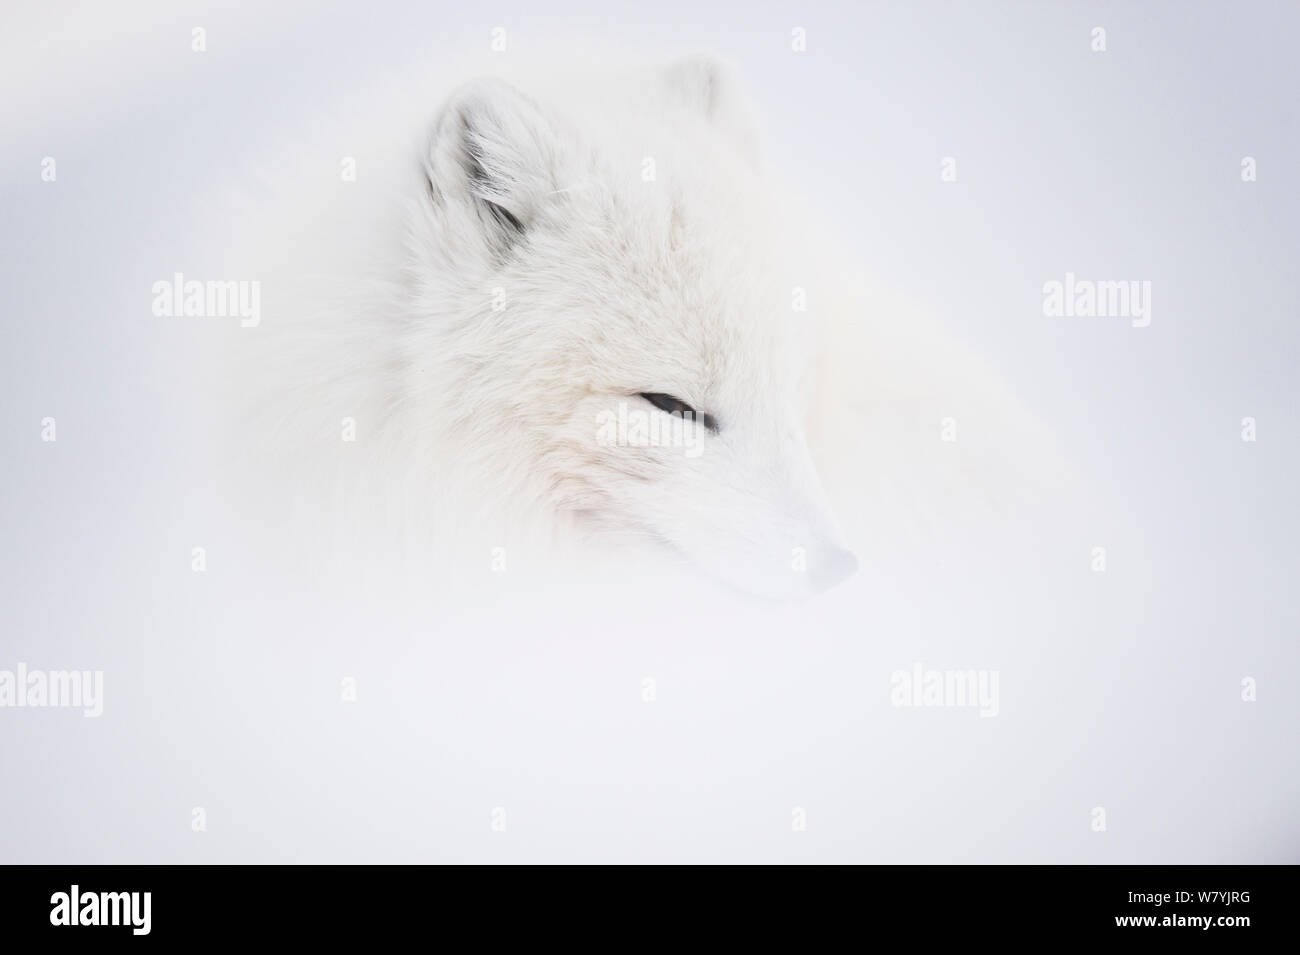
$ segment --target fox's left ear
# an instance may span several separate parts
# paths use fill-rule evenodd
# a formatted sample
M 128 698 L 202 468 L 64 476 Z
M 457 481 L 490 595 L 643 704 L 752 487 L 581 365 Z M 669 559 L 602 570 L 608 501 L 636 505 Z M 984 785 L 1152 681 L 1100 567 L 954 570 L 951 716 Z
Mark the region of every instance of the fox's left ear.
M 741 153 L 756 160 L 760 150 L 761 137 L 758 123 L 747 99 L 743 94 L 736 67 L 726 60 L 707 54 L 696 54 L 683 57 L 671 63 L 665 70 L 664 75 L 670 99 L 703 118 L 731 141 Z
M 478 230 L 489 245 L 501 252 L 508 249 L 525 235 L 537 216 L 545 198 L 557 189 L 557 175 L 563 141 L 552 121 L 537 104 L 504 81 L 488 79 L 471 82 L 454 93 L 437 119 L 426 155 L 425 170 L 430 197 L 439 213 Z

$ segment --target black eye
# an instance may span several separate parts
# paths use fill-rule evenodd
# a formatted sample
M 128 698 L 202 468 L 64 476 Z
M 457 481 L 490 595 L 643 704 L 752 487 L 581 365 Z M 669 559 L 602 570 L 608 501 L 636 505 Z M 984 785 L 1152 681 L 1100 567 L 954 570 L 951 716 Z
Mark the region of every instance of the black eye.
M 667 394 L 657 393 L 640 393 L 640 395 L 656 407 L 670 414 L 677 414 L 688 420 L 701 420 L 707 430 L 715 433 L 719 430 L 716 419 L 710 414 L 700 414 L 692 407 L 679 399 Z

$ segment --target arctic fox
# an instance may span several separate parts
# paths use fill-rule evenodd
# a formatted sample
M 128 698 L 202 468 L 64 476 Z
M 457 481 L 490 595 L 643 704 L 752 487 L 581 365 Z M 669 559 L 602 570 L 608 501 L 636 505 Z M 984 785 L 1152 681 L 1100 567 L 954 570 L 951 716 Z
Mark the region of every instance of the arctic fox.
M 899 459 L 911 467 L 938 445 L 944 391 L 972 380 L 938 340 L 865 300 L 792 197 L 765 174 L 759 127 L 728 64 L 698 55 L 593 81 L 479 79 L 458 87 L 429 116 L 417 102 L 399 137 L 355 134 L 368 151 L 352 158 L 354 176 L 301 191 L 296 232 L 267 234 L 268 249 L 249 269 L 263 280 L 260 327 L 237 330 L 237 382 L 249 401 L 239 434 L 258 438 L 248 450 L 256 487 L 274 512 L 295 501 L 302 523 L 338 526 L 337 515 L 351 514 L 351 536 L 318 541 L 321 549 L 356 549 L 358 529 L 378 549 L 445 555 L 444 565 L 487 562 L 489 552 L 542 554 L 574 542 L 658 548 L 715 577 L 761 595 L 798 596 L 824 590 L 852 574 L 858 563 L 832 511 L 810 440 L 858 449 L 837 481 L 862 506 L 852 507 L 864 536 L 883 534 L 885 515 L 908 510 L 909 477 L 896 474 Z M 265 480 L 272 471 L 281 476 L 279 496 Z

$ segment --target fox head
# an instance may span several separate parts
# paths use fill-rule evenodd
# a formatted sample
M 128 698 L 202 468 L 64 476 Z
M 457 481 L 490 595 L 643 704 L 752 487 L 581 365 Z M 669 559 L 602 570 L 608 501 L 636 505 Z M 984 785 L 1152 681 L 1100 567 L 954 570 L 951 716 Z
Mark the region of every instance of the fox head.
M 755 131 L 727 68 L 708 58 L 690 58 L 616 89 L 587 91 L 586 107 L 561 112 L 498 80 L 477 81 L 457 90 L 434 121 L 423 159 L 423 191 L 410 230 L 419 329 L 406 360 L 412 370 L 440 365 L 441 419 L 457 431 L 457 444 L 505 481 L 511 497 L 564 513 L 595 534 L 642 537 L 668 546 L 708 572 L 747 590 L 791 597 L 822 590 L 851 574 L 857 562 L 841 542 L 805 440 L 816 333 L 799 300 L 801 254 L 758 163 Z

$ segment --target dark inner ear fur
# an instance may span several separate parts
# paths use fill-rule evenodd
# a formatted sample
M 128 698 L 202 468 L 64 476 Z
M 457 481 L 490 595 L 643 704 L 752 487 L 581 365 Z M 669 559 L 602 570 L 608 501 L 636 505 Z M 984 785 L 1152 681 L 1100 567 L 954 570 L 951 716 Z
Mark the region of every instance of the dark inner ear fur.
M 468 116 L 461 115 L 458 125 L 460 166 L 465 177 L 470 200 L 485 214 L 485 224 L 490 230 L 489 241 L 501 252 L 507 252 L 522 239 L 526 231 L 524 223 L 510 211 L 486 196 L 502 193 L 502 184 L 489 173 L 481 145 Z M 447 192 L 435 182 L 432 173 L 427 170 L 425 177 L 429 199 L 436 205 L 443 205 L 447 200 Z
M 463 165 L 476 200 L 484 205 L 495 222 L 506 234 L 507 240 L 512 242 L 522 236 L 525 230 L 522 222 L 513 214 L 497 203 L 485 198 L 483 194 L 497 191 L 484 165 L 481 148 L 474 138 L 472 132 L 466 123 L 465 130 Z

